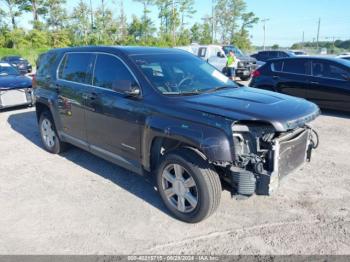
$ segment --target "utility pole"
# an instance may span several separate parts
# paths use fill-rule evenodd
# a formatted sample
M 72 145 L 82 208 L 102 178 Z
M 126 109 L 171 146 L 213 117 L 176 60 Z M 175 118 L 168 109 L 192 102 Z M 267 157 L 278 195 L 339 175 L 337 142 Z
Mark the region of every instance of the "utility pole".
M 302 37 L 302 48 L 304 48 L 305 38 L 305 33 L 303 30 Z
M 321 18 L 319 18 L 318 23 L 317 38 L 317 51 L 319 48 L 319 42 L 320 30 L 321 22 Z
M 212 43 L 214 44 L 216 36 L 215 33 L 216 28 L 215 27 L 216 22 L 215 11 L 215 0 L 212 0 Z
M 264 37 L 263 42 L 263 50 L 267 49 L 266 48 L 266 22 L 270 20 L 271 19 L 264 18 L 266 19 L 262 19 L 261 21 L 263 24 Z

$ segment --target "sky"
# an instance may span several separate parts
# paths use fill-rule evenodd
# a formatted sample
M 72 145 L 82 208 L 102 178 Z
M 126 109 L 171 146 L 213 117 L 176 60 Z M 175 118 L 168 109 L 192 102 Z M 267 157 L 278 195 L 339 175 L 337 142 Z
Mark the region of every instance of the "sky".
M 350 39 L 350 0 L 246 0 L 247 6 L 247 11 L 252 11 L 261 19 L 270 19 L 266 23 L 266 44 L 271 45 L 276 44 L 287 47 L 296 42 L 302 42 L 303 31 L 305 36 L 305 41 L 313 41 L 317 35 L 318 20 L 321 19 L 320 36 L 320 40 L 330 40 L 334 38 L 342 40 Z M 211 6 L 212 0 L 195 0 L 195 8 L 197 12 L 193 17 L 191 23 L 200 22 L 203 17 L 211 14 Z M 124 8 L 130 22 L 132 14 L 141 16 L 142 12 L 142 5 L 132 0 L 124 0 Z M 250 32 L 252 44 L 260 46 L 263 44 L 263 25 L 260 21 Z M 105 0 L 110 8 L 118 12 L 120 0 Z M 79 0 L 67 0 L 67 9 L 72 10 Z M 156 8 L 152 8 L 151 16 L 154 21 L 158 21 L 158 12 Z M 30 17 L 29 13 L 20 21 L 21 25 L 26 26 Z M 91 0 L 94 7 L 98 6 L 101 0 Z M 88 4 L 90 0 L 85 0 Z

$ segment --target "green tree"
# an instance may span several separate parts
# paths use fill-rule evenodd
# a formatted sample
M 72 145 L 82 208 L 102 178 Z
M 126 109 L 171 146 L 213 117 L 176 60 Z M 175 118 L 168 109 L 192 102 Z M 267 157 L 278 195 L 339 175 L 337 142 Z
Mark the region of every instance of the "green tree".
M 123 0 L 120 0 L 119 5 L 119 14 L 117 19 L 117 23 L 119 26 L 118 38 L 118 42 L 121 44 L 127 44 L 129 39 L 128 38 L 128 31 L 127 18 L 125 14 L 124 8 L 124 4 Z
M 211 23 L 210 25 L 209 20 L 206 20 L 202 26 L 201 34 L 200 43 L 205 45 L 210 44 L 211 44 L 212 40 L 212 32 Z
M 218 1 L 215 7 L 216 18 L 218 23 L 220 27 L 221 38 L 223 42 L 228 42 L 232 40 L 235 33 L 238 27 L 239 27 L 238 22 L 241 18 L 242 15 L 246 8 L 246 3 L 242 0 L 218 0 Z
M 29 31 L 28 35 L 26 37 L 27 40 L 30 44 L 32 48 L 39 48 L 48 47 L 49 45 L 49 36 L 47 32 L 42 30 L 32 29 L 34 30 Z
M 184 28 L 186 24 L 185 19 L 190 18 L 188 19 L 192 18 L 193 14 L 197 13 L 196 12 L 196 10 L 194 8 L 194 0 L 179 0 L 179 11 L 181 15 L 181 24 L 180 26 L 182 30 Z
M 200 42 L 201 34 L 201 28 L 199 24 L 197 23 L 196 23 L 191 27 L 190 32 L 191 30 L 191 42 L 194 43 Z
M 278 44 L 274 44 L 274 46 L 273 44 L 271 48 L 274 50 L 278 50 L 280 48 Z
M 48 10 L 46 4 L 47 4 L 46 0 L 17 0 L 20 2 L 20 6 L 19 8 L 21 11 L 28 12 L 32 13 L 33 21 L 33 25 L 35 29 L 41 29 L 43 28 L 43 24 L 42 23 L 39 19 L 40 16 L 47 14 Z
M 21 1 L 17 0 L 0 0 L 4 5 L 6 9 L 5 10 L 1 9 L 2 10 L 2 14 L 1 15 L 9 17 L 12 25 L 12 29 L 16 29 L 17 27 L 17 25 L 16 18 L 22 15 L 20 8 L 21 4 Z
M 153 22 L 149 16 L 150 11 L 149 7 L 154 4 L 154 1 L 152 0 L 133 0 L 135 1 L 143 4 L 143 14 L 141 20 L 142 27 L 141 28 L 141 39 L 146 42 L 148 42 L 149 38 L 151 38 L 156 29 L 155 28 Z
M 89 19 L 90 13 L 89 7 L 87 5 L 83 0 L 80 0 L 77 6 L 73 8 L 73 12 L 71 16 L 71 25 L 70 27 L 73 32 L 75 41 L 76 44 L 80 45 L 82 44 L 87 45 L 89 42 L 89 34 L 91 31 L 91 24 Z

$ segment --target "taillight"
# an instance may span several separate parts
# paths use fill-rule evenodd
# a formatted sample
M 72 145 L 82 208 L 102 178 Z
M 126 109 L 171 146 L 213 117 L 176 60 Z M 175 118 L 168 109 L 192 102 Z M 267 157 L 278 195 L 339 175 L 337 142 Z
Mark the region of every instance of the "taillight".
M 255 78 L 256 78 L 260 76 L 261 74 L 259 70 L 255 70 L 254 72 L 253 70 L 252 77 Z
M 32 88 L 35 89 L 36 87 L 36 74 L 32 74 L 31 77 L 32 75 Z

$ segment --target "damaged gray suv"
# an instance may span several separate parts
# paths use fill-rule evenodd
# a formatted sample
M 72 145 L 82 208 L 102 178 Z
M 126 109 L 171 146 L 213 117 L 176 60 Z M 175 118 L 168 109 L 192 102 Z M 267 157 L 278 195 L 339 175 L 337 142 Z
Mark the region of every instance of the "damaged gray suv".
M 52 50 L 40 56 L 35 86 L 36 110 L 43 145 L 50 153 L 61 153 L 70 143 L 133 172 L 154 177 L 160 195 L 166 206 L 176 218 L 192 223 L 199 222 L 213 214 L 218 206 L 223 188 L 230 190 L 232 195 L 249 197 L 254 194 L 268 195 L 277 189 L 280 179 L 289 174 L 298 170 L 305 162 L 310 161 L 313 149 L 319 144 L 317 134 L 309 125 L 321 112 L 315 104 L 302 99 L 252 88 L 239 86 L 207 63 L 193 55 L 183 51 L 170 49 L 127 47 L 83 47 Z

